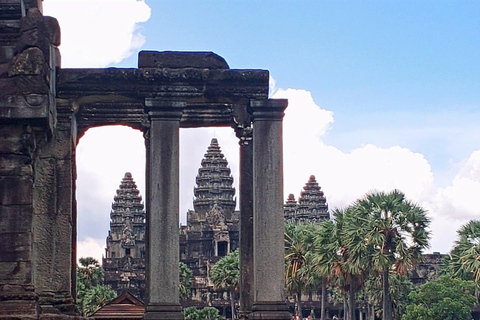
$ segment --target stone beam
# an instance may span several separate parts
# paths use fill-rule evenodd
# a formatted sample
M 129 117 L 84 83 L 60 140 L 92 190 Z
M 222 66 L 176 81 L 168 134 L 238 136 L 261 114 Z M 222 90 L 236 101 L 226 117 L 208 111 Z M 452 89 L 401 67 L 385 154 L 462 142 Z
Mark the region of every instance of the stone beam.
M 150 98 L 181 99 L 185 101 L 189 99 L 207 98 L 213 100 L 220 98 L 229 101 L 233 101 L 237 99 L 267 99 L 269 75 L 267 70 L 242 70 L 220 69 L 215 70 L 191 68 L 178 69 L 166 68 L 149 68 L 131 69 L 109 68 L 107 69 L 61 69 L 58 73 L 57 93 L 59 98 L 74 99 L 84 96 L 95 96 L 118 95 L 140 98 Z

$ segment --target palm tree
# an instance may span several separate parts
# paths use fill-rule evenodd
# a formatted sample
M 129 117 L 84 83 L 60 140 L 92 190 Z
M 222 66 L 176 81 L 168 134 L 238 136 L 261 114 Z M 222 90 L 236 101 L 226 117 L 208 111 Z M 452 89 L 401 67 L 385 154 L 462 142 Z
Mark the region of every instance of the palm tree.
M 373 250 L 371 258 L 373 269 L 381 273 L 382 277 L 382 296 L 383 320 L 392 320 L 392 303 L 389 291 L 389 275 L 391 271 L 403 275 L 421 258 L 422 250 L 429 247 L 429 232 L 426 230 L 429 224 L 429 220 L 424 209 L 406 199 L 404 194 L 397 190 L 388 193 L 382 192 L 372 192 L 356 202 L 354 206 L 366 228 L 366 240 Z
M 297 310 L 299 315 L 302 315 L 301 297 L 302 293 L 311 288 L 315 281 L 315 274 L 305 267 L 312 264 L 307 264 L 308 254 L 312 251 L 313 247 L 314 232 L 315 226 L 312 224 L 308 224 L 291 222 L 287 222 L 285 226 L 285 264 L 286 269 L 285 276 L 286 290 L 295 295 L 295 299 L 297 304 Z
M 97 310 L 112 300 L 117 296 L 117 293 L 108 286 L 99 285 L 91 288 L 85 292 L 85 295 L 82 301 L 82 314 L 87 317 L 93 314 Z
M 365 230 L 359 223 L 360 221 L 356 215 L 357 213 L 351 206 L 346 209 L 337 209 L 333 211 L 334 221 L 325 221 L 320 224 L 319 231 L 316 235 L 315 244 L 317 269 L 319 274 L 325 277 L 329 277 L 331 282 L 335 282 L 343 293 L 344 299 L 347 303 L 347 318 L 350 320 L 355 320 L 355 294 L 362 286 L 368 266 L 368 248 L 365 238 Z M 322 297 L 323 309 L 325 304 Z
M 214 265 L 210 271 L 210 279 L 216 289 L 228 290 L 231 302 L 232 320 L 235 318 L 235 304 L 234 293 L 238 291 L 239 283 L 239 276 L 240 272 L 239 267 L 239 250 L 237 249 L 221 259 Z
M 471 220 L 457 231 L 457 239 L 448 259 L 445 261 L 446 263 L 443 271 L 452 276 L 460 278 L 464 280 L 473 280 L 477 285 L 476 291 L 479 292 L 480 280 L 480 220 Z
M 179 264 L 179 274 L 180 278 L 179 285 L 179 289 L 180 299 L 187 299 L 190 295 L 191 286 L 192 282 L 191 283 L 192 271 L 185 263 L 181 262 Z

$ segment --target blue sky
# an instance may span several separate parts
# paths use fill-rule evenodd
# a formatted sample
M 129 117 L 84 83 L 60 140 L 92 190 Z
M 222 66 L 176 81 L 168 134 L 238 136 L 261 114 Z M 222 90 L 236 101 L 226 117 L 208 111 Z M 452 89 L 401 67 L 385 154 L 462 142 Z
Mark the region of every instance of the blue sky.
M 280 88 L 302 88 L 311 92 L 314 99 L 319 105 L 335 112 L 335 123 L 325 141 L 347 151 L 365 142 L 385 147 L 399 144 L 424 153 L 434 168 L 445 172 L 451 164 L 462 160 L 478 147 L 470 140 L 478 133 L 480 90 L 480 3 L 461 1 L 256 1 L 146 1 L 152 9 L 152 17 L 142 26 L 146 41 L 144 48 L 155 50 L 213 51 L 225 57 L 231 68 L 260 68 L 269 70 Z M 119 65 L 136 65 L 136 55 Z M 452 174 L 445 173 L 448 177 L 439 177 L 443 185 Z M 380 130 L 387 134 L 376 134 Z
M 212 1 L 62 0 L 44 0 L 45 13 L 58 18 L 62 29 L 62 67 L 136 67 L 138 50 L 212 51 L 224 57 L 232 69 L 268 69 L 275 83 L 270 93 L 276 98 L 288 98 L 290 102 L 284 122 L 285 193 L 294 193 L 296 197 L 311 173 L 315 174 L 332 208 L 345 206 L 372 189 L 382 190 L 401 189 L 408 197 L 426 208 L 432 220 L 432 251 L 447 252 L 451 248 L 457 228 L 470 219 L 480 219 L 480 209 L 475 200 L 480 191 L 480 2 L 476 1 L 247 1 L 225 0 Z M 108 215 L 115 191 L 125 171 L 132 171 L 144 195 L 143 160 L 141 134 L 119 128 L 101 128 L 87 132 L 78 147 L 79 251 L 102 248 L 108 227 Z M 195 174 L 212 136 L 217 136 L 238 181 L 238 152 L 236 140 L 228 130 L 210 129 L 202 131 L 182 131 L 181 218 L 191 206 Z M 113 154 L 129 145 L 136 152 Z

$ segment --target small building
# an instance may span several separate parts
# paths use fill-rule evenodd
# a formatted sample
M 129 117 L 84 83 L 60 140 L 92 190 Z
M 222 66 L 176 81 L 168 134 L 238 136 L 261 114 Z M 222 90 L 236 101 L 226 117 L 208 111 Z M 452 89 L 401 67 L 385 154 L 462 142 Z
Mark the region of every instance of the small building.
M 99 319 L 106 320 L 113 320 L 136 319 L 143 319 L 145 311 L 145 306 L 143 302 L 138 299 L 129 292 L 125 290 L 122 294 L 99 309 L 88 318 L 95 320 Z

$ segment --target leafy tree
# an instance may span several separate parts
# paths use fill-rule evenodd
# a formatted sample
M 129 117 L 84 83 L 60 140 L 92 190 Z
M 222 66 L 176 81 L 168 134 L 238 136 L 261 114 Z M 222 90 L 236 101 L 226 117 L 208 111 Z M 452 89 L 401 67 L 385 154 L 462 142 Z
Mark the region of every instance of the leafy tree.
M 406 199 L 404 194 L 397 190 L 388 193 L 382 192 L 372 192 L 356 202 L 354 206 L 361 216 L 366 228 L 366 239 L 372 250 L 371 260 L 373 269 L 382 275 L 382 300 L 383 320 L 392 320 L 392 303 L 390 295 L 389 281 L 390 271 L 404 275 L 421 258 L 422 250 L 429 246 L 429 232 L 426 230 L 429 224 L 429 220 L 424 209 Z
M 476 220 L 471 220 L 457 231 L 457 239 L 454 247 L 450 254 L 450 256 L 447 260 L 443 271 L 450 275 L 466 280 L 473 280 L 477 285 L 477 289 L 480 284 L 480 221 Z
M 313 250 L 314 241 L 314 232 L 315 226 L 312 224 L 305 224 L 301 223 L 287 222 L 285 226 L 285 262 L 286 266 L 285 279 L 287 291 L 295 295 L 299 315 L 302 315 L 301 298 L 301 294 L 311 287 L 315 282 L 316 273 L 314 269 L 307 267 L 313 265 L 313 262 L 307 264 L 307 259 L 311 259 L 313 258 L 311 254 Z
M 344 210 L 338 209 L 333 211 L 334 221 L 324 221 L 320 224 L 318 233 L 316 233 L 315 244 L 317 269 L 319 274 L 329 278 L 330 282 L 340 289 L 344 298 L 344 305 L 346 305 L 347 318 L 350 320 L 355 320 L 355 293 L 360 290 L 363 284 L 369 264 L 368 255 L 368 248 L 365 238 L 365 230 L 360 223 L 361 221 L 357 216 L 357 212 L 351 207 Z
M 196 307 L 188 307 L 183 309 L 184 319 L 185 320 L 200 320 L 200 314 Z
M 405 313 L 405 309 L 409 302 L 408 295 L 414 288 L 413 283 L 409 280 L 408 276 L 391 273 L 389 281 L 389 292 L 392 302 L 393 309 L 392 310 L 394 319 L 400 319 L 401 315 Z M 375 312 L 381 310 L 382 302 L 382 282 L 380 277 L 371 276 L 365 281 L 365 285 L 360 294 L 360 295 L 365 307 L 364 309 L 367 311 L 368 319 L 374 319 Z
M 179 273 L 180 277 L 179 286 L 180 299 L 186 299 L 190 296 L 190 292 L 192 283 L 191 279 L 193 274 L 191 270 L 185 263 L 181 262 L 179 264 Z
M 200 310 L 199 309 L 200 319 L 203 320 L 215 320 L 220 319 L 222 318 L 219 313 L 219 311 L 217 308 L 213 307 L 205 307 Z
M 104 274 L 103 268 L 102 268 L 97 260 L 91 257 L 79 258 L 80 266 L 77 266 L 76 274 L 77 292 L 77 307 L 82 315 L 89 316 L 99 308 L 117 296 L 116 292 L 106 286 L 103 286 Z
M 221 259 L 211 268 L 209 276 L 213 284 L 216 289 L 227 290 L 229 294 L 231 302 L 232 320 L 234 319 L 235 315 L 235 299 L 234 295 L 237 290 L 238 292 L 240 271 L 239 268 L 239 250 L 237 249 Z
M 219 310 L 213 307 L 206 307 L 202 309 L 197 309 L 194 307 L 188 307 L 184 309 L 183 308 L 184 319 L 187 320 L 218 320 L 223 319 L 223 317 L 219 315 Z
M 107 286 L 100 285 L 91 288 L 85 291 L 85 294 L 82 300 L 82 311 L 83 315 L 88 316 L 92 315 L 94 312 L 112 300 L 117 296 L 117 293 Z
M 457 279 L 446 276 L 442 276 L 437 279 L 424 284 L 417 289 L 409 294 L 409 298 L 412 303 L 406 307 L 406 313 L 402 316 L 402 320 L 472 320 L 471 309 L 477 304 L 477 300 L 474 294 L 475 286 L 475 282 Z

